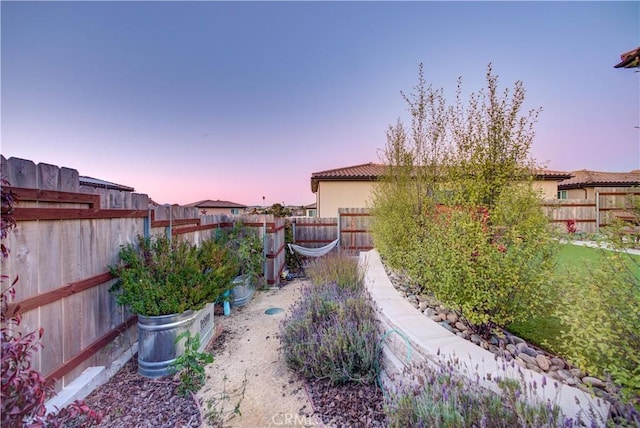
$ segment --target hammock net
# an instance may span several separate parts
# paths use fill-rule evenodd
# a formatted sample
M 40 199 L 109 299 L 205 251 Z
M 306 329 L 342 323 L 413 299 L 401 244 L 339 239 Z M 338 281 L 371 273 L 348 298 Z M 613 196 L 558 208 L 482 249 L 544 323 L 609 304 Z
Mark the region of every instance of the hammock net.
M 337 239 L 322 247 L 316 248 L 308 248 L 293 244 L 288 244 L 290 250 L 293 254 L 294 251 L 299 254 L 308 257 L 320 257 L 325 255 L 335 248 L 339 241 L 339 239 Z

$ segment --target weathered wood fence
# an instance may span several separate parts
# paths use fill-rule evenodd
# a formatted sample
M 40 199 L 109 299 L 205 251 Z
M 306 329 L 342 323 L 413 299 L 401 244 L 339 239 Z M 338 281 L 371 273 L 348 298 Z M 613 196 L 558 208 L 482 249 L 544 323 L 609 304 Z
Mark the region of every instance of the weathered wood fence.
M 371 216 L 368 209 L 360 208 L 339 208 L 338 217 L 322 218 L 305 218 L 299 217 L 291 219 L 294 243 L 311 248 L 321 247 L 335 240 L 338 236 L 340 237 L 339 250 L 355 254 L 361 251 L 367 251 L 373 249 L 373 241 L 370 231 Z
M 21 327 L 28 332 L 44 326 L 43 347 L 32 363 L 59 390 L 79 376 L 87 368 L 93 366 L 108 366 L 136 341 L 136 316 L 116 304 L 114 296 L 107 292 L 115 280 L 108 271 L 108 266 L 117 262 L 120 247 L 135 240 L 138 235 L 171 234 L 198 244 L 203 240 L 214 236 L 217 230 L 230 228 L 239 220 L 256 231 L 265 244 L 265 278 L 268 284 L 277 284 L 285 262 L 284 219 L 267 216 L 234 217 L 222 215 L 201 216 L 196 208 L 173 205 L 150 207 L 148 195 L 91 186 L 80 186 L 77 170 L 13 158 L 1 156 L 1 175 L 8 180 L 17 200 L 13 215 L 17 225 L 4 242 L 11 252 L 9 258 L 2 261 L 2 274 L 11 279 L 18 278 L 11 307 L 19 306 L 23 319 Z
M 617 218 L 628 218 L 631 214 L 628 208 L 629 198 L 639 196 L 640 192 L 634 191 L 614 191 L 607 189 L 603 189 L 595 191 L 595 198 L 591 199 L 576 199 L 545 201 L 543 207 L 546 213 L 551 216 L 551 221 L 558 224 L 562 229 L 568 220 L 574 220 L 579 231 L 587 233 L 595 233 L 600 231 L 600 228 L 610 225 L 613 220 Z

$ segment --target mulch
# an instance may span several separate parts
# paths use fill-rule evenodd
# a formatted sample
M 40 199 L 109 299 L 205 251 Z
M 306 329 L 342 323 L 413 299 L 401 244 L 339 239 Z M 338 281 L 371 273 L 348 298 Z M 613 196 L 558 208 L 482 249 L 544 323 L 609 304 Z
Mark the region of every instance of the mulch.
M 185 399 L 176 392 L 179 381 L 171 377 L 149 379 L 137 374 L 137 354 L 129 362 L 118 371 L 114 377 L 91 393 L 84 401 L 94 410 L 102 412 L 104 418 L 98 427 L 147 428 L 175 428 L 200 427 L 204 416 L 200 404 L 194 395 Z M 375 385 L 349 384 L 334 386 L 325 380 L 308 380 L 305 384 L 313 405 L 314 415 L 322 420 L 326 427 L 345 427 L 364 428 L 385 426 L 385 416 L 383 410 L 384 399 L 381 390 Z M 218 331 L 217 336 L 206 350 L 214 354 L 221 351 L 233 337 L 225 331 Z

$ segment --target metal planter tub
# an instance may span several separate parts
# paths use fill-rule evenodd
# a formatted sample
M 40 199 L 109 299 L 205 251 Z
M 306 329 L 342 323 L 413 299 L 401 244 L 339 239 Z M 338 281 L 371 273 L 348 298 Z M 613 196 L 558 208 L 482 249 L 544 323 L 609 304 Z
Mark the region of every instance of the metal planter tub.
M 138 373 L 143 376 L 153 378 L 165 376 L 170 374 L 169 365 L 178 357 L 184 353 L 184 339 L 175 344 L 177 336 L 185 331 L 189 330 L 194 337 L 199 332 L 201 345 L 199 351 L 201 352 L 214 334 L 214 304 L 212 303 L 198 311 L 189 310 L 182 313 L 160 316 L 146 316 L 138 315 Z
M 233 307 L 237 307 L 245 305 L 250 300 L 253 295 L 255 291 L 255 285 L 251 281 L 251 277 L 248 275 L 241 275 L 234 278 L 233 283 L 233 288 L 231 291 L 232 297 L 231 304 Z

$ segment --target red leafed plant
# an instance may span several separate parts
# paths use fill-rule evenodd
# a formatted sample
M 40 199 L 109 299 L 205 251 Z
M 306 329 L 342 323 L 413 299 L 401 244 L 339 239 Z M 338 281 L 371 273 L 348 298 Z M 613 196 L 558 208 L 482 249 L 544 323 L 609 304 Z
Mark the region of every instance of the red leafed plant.
M 572 219 L 568 219 L 567 221 L 566 219 L 566 229 L 568 233 L 573 234 L 577 232 L 577 224 L 576 220 Z
M 0 278 L 1 289 L 0 306 L 1 374 L 1 386 L 0 390 L 1 408 L 0 422 L 2 427 L 67 427 L 72 420 L 75 427 L 87 427 L 100 422 L 102 415 L 92 410 L 81 401 L 76 401 L 54 414 L 46 415 L 45 400 L 54 393 L 53 388 L 47 384 L 41 373 L 31 367 L 31 362 L 34 355 L 42 346 L 40 341 L 45 330 L 41 327 L 31 333 L 23 333 L 20 328 L 21 318 L 18 306 L 10 310 L 9 301 L 15 294 L 15 286 L 18 281 L 17 276 L 5 290 L 4 285 L 9 279 L 7 275 L 2 274 Z M 6 189 L 7 181 L 2 178 L 2 214 L 0 238 L 4 239 L 15 225 L 12 215 L 15 198 L 12 192 Z M 9 248 L 2 243 L 1 247 L 2 263 L 9 255 Z

